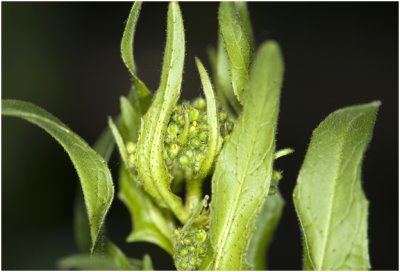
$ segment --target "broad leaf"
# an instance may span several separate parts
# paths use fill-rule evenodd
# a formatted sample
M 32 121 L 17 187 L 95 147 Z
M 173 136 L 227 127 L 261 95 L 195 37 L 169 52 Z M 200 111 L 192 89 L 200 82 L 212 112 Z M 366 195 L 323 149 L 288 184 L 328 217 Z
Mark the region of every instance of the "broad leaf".
M 272 175 L 273 156 L 275 149 L 275 137 L 279 105 L 280 92 L 283 76 L 283 63 L 278 45 L 274 41 L 263 44 L 257 55 L 255 62 L 252 68 L 250 84 L 243 111 L 231 135 L 230 139 L 223 148 L 218 159 L 212 182 L 211 225 L 210 235 L 211 243 L 214 249 L 214 255 L 212 269 L 221 270 L 238 270 L 248 268 L 246 255 L 252 235 L 256 226 L 256 220 L 268 194 Z
M 179 98 L 181 86 L 184 61 L 185 51 L 185 46 L 183 22 L 180 9 L 177 2 L 171 2 L 169 6 L 167 25 L 167 39 L 164 57 L 161 80 L 156 96 L 144 117 L 138 142 L 137 151 L 137 166 L 140 179 L 143 184 L 145 190 L 161 205 L 165 207 L 169 207 L 182 222 L 186 221 L 187 216 L 180 198 L 172 193 L 170 189 L 171 177 L 168 172 L 163 154 L 164 150 L 163 141 L 169 119 L 173 109 Z
M 267 261 L 266 256 L 268 247 L 272 241 L 274 233 L 279 223 L 284 205 L 284 201 L 281 195 L 278 193 L 272 196 L 268 196 L 259 215 L 257 219 L 256 229 L 251 240 L 251 242 L 248 253 L 248 261 L 250 266 L 255 270 L 266 270 Z
M 68 154 L 79 176 L 84 196 L 86 209 L 88 214 L 92 244 L 90 249 L 93 251 L 103 222 L 113 199 L 114 189 L 110 172 L 104 159 L 91 148 L 78 136 L 74 133 L 55 117 L 41 108 L 30 103 L 16 100 L 2 100 L 2 114 L 8 116 L 19 117 L 39 126 L 56 139 L 63 147 Z
M 296 209 L 299 218 L 304 239 L 304 260 L 306 269 L 325 270 L 366 270 L 370 268 L 367 231 L 368 218 L 368 202 L 361 187 L 361 166 L 365 151 L 371 139 L 379 102 L 348 107 L 338 110 L 330 115 L 314 130 L 307 153 L 299 174 L 293 196 Z
M 250 36 L 251 24 L 249 27 L 249 19 L 240 17 L 248 15 L 246 7 L 242 5 L 237 5 L 233 2 L 223 2 L 220 4 L 219 15 L 219 25 L 221 34 L 223 38 L 230 65 L 231 83 L 232 81 L 233 90 L 237 98 L 242 105 L 244 101 L 244 91 L 248 82 L 250 62 L 251 62 L 252 48 L 252 37 Z M 242 13 L 238 11 L 242 9 Z
M 172 219 L 168 219 L 162 214 L 160 209 L 156 206 L 147 194 L 136 181 L 131 178 L 125 169 L 121 168 L 119 185 L 120 187 L 119 197 L 126 206 L 131 214 L 133 230 L 126 240 L 129 242 L 149 242 L 158 245 L 172 255 L 172 240 L 174 224 Z
M 133 5 L 128 18 L 123 35 L 121 42 L 121 56 L 125 65 L 131 73 L 133 80 L 133 87 L 134 105 L 142 114 L 146 111 L 152 97 L 151 93 L 145 85 L 139 78 L 136 73 L 136 68 L 134 58 L 134 51 L 133 46 L 136 27 L 137 22 L 139 15 L 142 3 L 138 1 L 133 4 Z

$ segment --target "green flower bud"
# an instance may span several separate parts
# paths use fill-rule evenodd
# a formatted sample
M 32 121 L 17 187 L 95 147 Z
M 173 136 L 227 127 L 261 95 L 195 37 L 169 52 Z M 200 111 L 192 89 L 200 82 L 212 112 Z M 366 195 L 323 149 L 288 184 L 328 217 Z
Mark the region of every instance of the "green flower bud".
M 193 104 L 195 107 L 199 109 L 204 111 L 205 109 L 206 111 L 206 102 L 204 98 L 199 98 L 195 100 Z
M 183 155 L 179 158 L 179 162 L 181 166 L 188 166 L 190 162 L 189 158 L 187 156 Z
M 189 113 L 189 120 L 192 121 L 197 121 L 199 119 L 200 113 L 197 109 L 194 108 L 190 110 Z
M 184 257 L 185 256 L 188 254 L 188 250 L 185 248 L 184 248 L 179 252 L 180 256 Z
M 180 146 L 176 144 L 172 144 L 168 150 L 168 155 L 171 160 L 175 158 L 176 158 L 179 153 L 180 149 Z
M 136 150 L 136 146 L 133 142 L 129 141 L 126 145 L 126 147 L 128 154 L 134 154 Z

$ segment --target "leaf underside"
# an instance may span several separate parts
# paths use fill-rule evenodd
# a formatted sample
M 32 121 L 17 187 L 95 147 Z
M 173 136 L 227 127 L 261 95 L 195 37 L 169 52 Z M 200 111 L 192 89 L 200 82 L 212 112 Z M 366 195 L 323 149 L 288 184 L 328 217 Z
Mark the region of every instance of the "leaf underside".
M 361 169 L 364 153 L 371 139 L 379 102 L 348 107 L 338 110 L 327 117 L 314 131 L 311 140 L 306 156 L 299 174 L 293 196 L 296 209 L 300 222 L 304 240 L 304 268 L 318 270 L 366 270 L 370 268 L 367 231 L 368 203 L 361 185 Z

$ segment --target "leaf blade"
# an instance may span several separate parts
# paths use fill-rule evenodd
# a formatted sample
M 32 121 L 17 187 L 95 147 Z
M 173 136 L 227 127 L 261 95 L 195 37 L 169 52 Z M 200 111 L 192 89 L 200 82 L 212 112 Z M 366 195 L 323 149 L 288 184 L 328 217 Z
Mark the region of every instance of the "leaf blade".
M 230 140 L 226 143 L 219 156 L 212 181 L 211 223 L 210 237 L 214 250 L 214 261 L 212 269 L 235 270 L 247 268 L 246 252 L 249 245 L 250 237 L 254 230 L 257 216 L 268 193 L 272 172 L 273 155 L 275 147 L 275 134 L 279 104 L 279 98 L 283 75 L 283 63 L 278 45 L 274 41 L 263 44 L 257 55 L 251 74 L 249 93 L 242 114 L 231 135 Z
M 257 219 L 257 225 L 256 230 L 252 238 L 248 253 L 248 260 L 251 267 L 255 270 L 266 270 L 267 261 L 265 257 L 268 247 L 272 241 L 275 230 L 279 223 L 284 205 L 284 201 L 280 193 L 270 196 L 268 196 L 259 215 Z
M 2 100 L 2 114 L 7 116 L 18 117 L 37 125 L 43 129 L 56 139 L 63 147 L 71 159 L 80 179 L 85 199 L 85 204 L 91 226 L 90 230 L 92 242 L 91 250 L 93 251 L 103 222 L 113 199 L 114 189 L 110 172 L 103 158 L 92 149 L 78 136 L 66 127 L 62 122 L 46 111 L 37 106 L 27 102 L 14 100 Z
M 379 103 L 373 103 L 343 108 L 331 114 L 315 129 L 304 161 L 299 174 L 293 196 L 296 209 L 301 225 L 304 237 L 305 267 L 320 270 L 366 270 L 370 268 L 368 252 L 367 223 L 368 203 L 361 186 L 361 166 L 363 155 L 371 139 Z M 314 224 L 309 224 L 311 219 Z
M 237 5 L 233 2 L 223 2 L 220 4 L 219 15 L 219 25 L 230 64 L 231 83 L 232 83 L 233 90 L 239 102 L 243 105 L 244 99 L 244 93 L 248 80 L 249 75 L 248 71 L 250 66 L 251 59 L 252 43 L 249 31 L 252 27 L 248 25 L 248 18 L 240 18 L 247 14 L 244 8 L 245 6 Z M 241 12 L 239 12 L 238 7 L 240 8 Z

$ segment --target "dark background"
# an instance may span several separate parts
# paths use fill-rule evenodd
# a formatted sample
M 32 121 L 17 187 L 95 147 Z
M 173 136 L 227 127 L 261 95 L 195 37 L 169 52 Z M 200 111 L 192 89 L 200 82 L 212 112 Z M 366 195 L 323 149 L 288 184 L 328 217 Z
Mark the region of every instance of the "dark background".
M 286 69 L 277 142 L 278 148 L 293 147 L 297 153 L 278 161 L 278 166 L 284 173 L 281 189 L 287 202 L 281 223 L 270 251 L 270 269 L 301 269 L 301 242 L 299 228 L 291 198 L 297 174 L 302 163 L 312 130 L 331 112 L 344 106 L 376 100 L 382 101 L 373 139 L 366 156 L 363 169 L 363 183 L 370 205 L 369 229 L 372 269 L 398 269 L 398 4 L 393 2 L 379 3 L 283 3 L 250 3 L 249 7 L 257 42 L 275 38 L 281 45 L 285 59 Z M 130 9 L 131 3 L 2 3 L 2 97 L 28 100 L 45 108 L 57 116 L 91 144 L 106 125 L 106 116 L 118 114 L 119 96 L 126 94 L 130 84 L 128 74 L 120 59 L 119 46 L 124 24 Z M 78 179 L 68 158 L 59 145 L 41 130 L 23 121 L 2 117 L 2 269 L 53 269 L 56 259 L 77 252 L 72 229 L 72 212 L 75 189 Z M 189 98 L 198 95 L 201 91 L 199 79 L 194 64 L 194 56 L 198 56 L 208 65 L 205 48 L 216 43 L 217 31 L 217 3 L 181 3 L 186 31 L 187 53 L 182 95 Z M 154 90 L 159 81 L 165 36 L 167 3 L 144 3 L 134 46 L 140 77 Z M 130 231 L 129 214 L 117 198 L 113 204 L 107 223 L 111 238 L 131 256 L 141 257 L 148 249 L 153 255 L 156 268 L 173 268 L 172 262 L 162 250 L 145 244 L 125 244 L 124 240 Z M 119 166 L 118 158 L 114 155 L 109 166 L 115 173 Z

